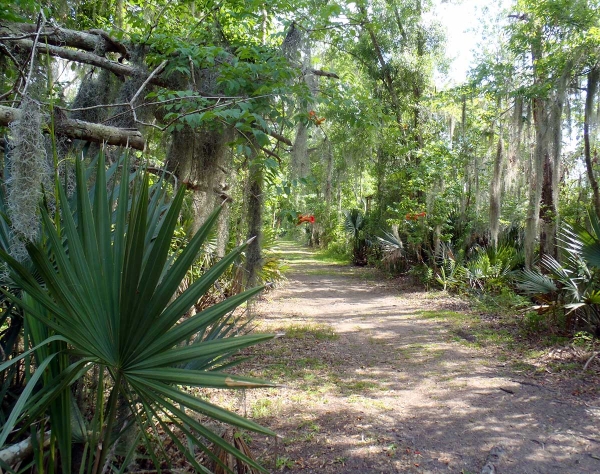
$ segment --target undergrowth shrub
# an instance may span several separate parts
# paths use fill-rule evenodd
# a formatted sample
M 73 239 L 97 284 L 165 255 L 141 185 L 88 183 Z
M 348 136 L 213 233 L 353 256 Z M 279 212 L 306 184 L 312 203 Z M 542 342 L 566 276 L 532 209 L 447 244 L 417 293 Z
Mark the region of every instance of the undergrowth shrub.
M 582 227 L 574 229 L 565 224 L 559 235 L 559 248 L 562 255 L 561 262 L 549 255 L 543 255 L 539 269 L 524 270 L 517 275 L 517 288 L 533 299 L 539 312 L 543 312 L 555 325 L 569 332 L 584 328 L 600 338 L 600 221 L 594 213 L 590 211 L 589 216 L 590 231 Z

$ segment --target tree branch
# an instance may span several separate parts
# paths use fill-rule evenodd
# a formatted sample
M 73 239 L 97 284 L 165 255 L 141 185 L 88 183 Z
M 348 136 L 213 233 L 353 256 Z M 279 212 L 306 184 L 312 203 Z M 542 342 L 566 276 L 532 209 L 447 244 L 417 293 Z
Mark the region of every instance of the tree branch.
M 27 89 L 30 83 L 31 78 L 33 71 L 35 61 L 35 49 L 38 43 L 40 35 L 41 20 L 43 19 L 45 22 L 45 18 L 42 9 L 38 17 L 38 24 L 35 39 L 33 40 L 31 54 L 30 65 L 28 74 L 24 82 L 24 86 L 21 92 L 22 95 L 25 95 Z
M 119 76 L 148 76 L 148 73 L 139 68 L 127 65 L 107 59 L 91 52 L 73 50 L 58 46 L 41 44 L 37 44 L 36 49 L 38 53 L 59 57 L 68 60 L 91 65 L 108 70 Z M 28 50 L 34 49 L 34 41 L 27 39 L 18 39 L 10 42 L 16 47 Z M 151 78 L 151 83 L 159 86 L 169 88 L 170 84 L 167 80 L 158 76 Z M 1 37 L 0 41 L 4 41 Z
M 257 128 L 273 138 L 289 146 L 293 146 L 293 145 L 292 141 L 282 135 L 279 134 L 273 131 L 259 127 L 257 127 Z
M 145 150 L 145 141 L 141 133 L 137 130 L 125 129 L 60 117 L 56 117 L 54 128 L 57 134 L 77 139 L 93 142 L 126 147 L 141 150 Z M 0 105 L 0 126 L 6 126 L 12 122 L 20 119 L 21 111 L 17 109 Z
M 260 147 L 260 151 L 261 150 L 266 154 L 276 159 L 280 165 L 282 162 L 281 157 L 275 153 L 269 150 L 264 147 Z
M 329 72 L 321 70 L 314 69 L 310 69 L 307 71 L 311 73 L 314 75 L 324 77 L 332 78 L 336 79 L 340 79 L 340 77 L 336 74 L 332 72 Z
M 110 37 L 109 34 L 102 30 L 89 30 L 89 32 L 84 32 L 62 28 L 55 26 L 44 25 L 40 30 L 40 41 L 51 45 L 62 46 L 67 46 L 91 52 L 115 52 L 120 54 L 122 58 L 129 59 L 129 54 L 124 44 Z M 0 41 L 5 42 L 36 37 L 38 26 L 34 24 L 18 23 L 5 23 L 0 26 Z

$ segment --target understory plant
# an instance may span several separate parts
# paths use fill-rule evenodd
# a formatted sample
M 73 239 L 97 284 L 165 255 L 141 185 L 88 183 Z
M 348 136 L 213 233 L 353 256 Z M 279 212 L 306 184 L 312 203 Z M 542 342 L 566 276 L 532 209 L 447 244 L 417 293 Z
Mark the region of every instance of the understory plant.
M 131 180 L 127 160 L 123 165 L 119 183 L 108 190 L 103 156 L 98 161 L 95 182 L 90 193 L 82 164 L 77 162 L 75 199 L 69 199 L 59 183 L 56 216 L 41 204 L 41 239 L 26 246 L 31 265 L 18 262 L 4 248 L 0 251 L 17 291 L 2 290 L 9 303 L 21 309 L 26 330 L 22 352 L 0 364 L 3 380 L 9 371 L 22 370 L 26 383 L 6 408 L 6 418 L 0 431 L 0 448 L 29 439 L 34 448 L 34 464 L 38 471 L 97 473 L 113 470 L 123 471 L 135 456 L 139 446 L 158 471 L 170 463 L 164 444 L 165 435 L 197 472 L 212 472 L 196 460 L 195 449 L 199 449 L 219 467 L 224 463 L 208 448 L 212 443 L 255 469 L 263 470 L 255 461 L 223 439 L 202 421 L 207 418 L 260 433 L 273 434 L 270 430 L 210 403 L 198 395 L 198 388 L 242 389 L 269 385 L 263 381 L 222 372 L 234 362 L 228 359 L 239 350 L 273 337 L 269 335 L 236 335 L 222 325 L 234 309 L 259 292 L 261 288 L 250 289 L 187 317 L 187 313 L 245 248 L 241 245 L 206 271 L 182 293 L 176 293 L 217 218 L 216 210 L 180 253 L 173 257 L 170 249 L 184 197 L 182 186 L 169 204 L 166 199 L 167 184 L 161 180 L 151 188 L 149 175 L 143 172 Z M 85 384 L 86 404 L 72 394 L 79 384 Z M 44 448 L 43 438 L 49 439 L 49 446 Z M 21 471 L 32 466 L 23 464 Z
M 403 242 L 398 233 L 398 226 L 392 226 L 391 231 L 382 231 L 383 236 L 378 236 L 377 239 L 382 249 L 383 253 L 382 263 L 390 272 L 398 269 L 402 269 L 406 265 L 402 265 L 406 263 L 406 253 Z
M 537 310 L 553 316 L 555 320 L 562 318 L 565 329 L 573 330 L 582 324 L 587 329 L 600 338 L 600 223 L 598 217 L 591 211 L 589 217 L 590 231 L 582 227 L 576 229 L 565 224 L 560 235 L 559 246 L 562 256 L 560 262 L 551 255 L 543 255 L 540 264 L 540 270 L 523 270 L 518 277 L 518 288 L 537 302 Z
M 439 254 L 436 259 L 436 270 L 435 279 L 444 290 L 465 291 L 474 291 L 478 293 L 498 293 L 507 288 L 512 278 L 512 274 L 522 263 L 521 253 L 516 249 L 508 245 L 482 247 L 478 246 L 474 247 L 471 254 L 467 257 L 462 254 L 455 255 L 449 243 L 442 243 Z
M 366 221 L 364 216 L 357 208 L 344 212 L 344 227 L 351 240 L 352 246 L 352 260 L 355 265 L 367 265 L 367 253 L 369 242 L 365 235 L 365 227 Z

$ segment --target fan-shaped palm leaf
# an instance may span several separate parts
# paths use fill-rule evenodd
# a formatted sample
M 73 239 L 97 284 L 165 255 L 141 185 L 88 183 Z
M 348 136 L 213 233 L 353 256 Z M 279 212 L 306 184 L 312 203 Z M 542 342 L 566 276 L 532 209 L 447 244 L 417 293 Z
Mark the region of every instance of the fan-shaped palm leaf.
M 544 295 L 555 292 L 559 289 L 551 278 L 538 272 L 526 269 L 525 268 L 516 278 L 518 288 L 525 293 L 531 295 Z
M 357 209 L 353 209 L 345 212 L 344 213 L 345 218 L 344 223 L 344 227 L 347 233 L 350 234 L 356 241 L 359 237 L 359 233 L 363 228 L 365 223 L 364 218 L 361 212 Z
M 184 195 L 182 187 L 164 213 L 160 197 L 150 197 L 148 175 L 108 195 L 103 162 L 100 158 L 92 205 L 81 164 L 77 166 L 77 201 L 74 212 L 62 187 L 58 199 L 61 215 L 60 229 L 56 227 L 52 218 L 42 209 L 44 243 L 28 245 L 28 251 L 34 266 L 44 280 L 41 285 L 26 268 L 0 249 L 0 254 L 12 270 L 13 279 L 28 295 L 31 301 L 9 296 L 28 314 L 42 323 L 68 343 L 70 357 L 80 360 L 81 364 L 49 381 L 45 390 L 26 400 L 23 411 L 16 422 L 30 420 L 41 412 L 59 390 L 65 390 L 91 362 L 106 370 L 112 380 L 110 394 L 104 406 L 99 402 L 105 424 L 101 438 L 100 459 L 92 465 L 95 472 L 103 467 L 111 446 L 119 435 L 114 436 L 118 397 L 126 397 L 135 420 L 146 430 L 145 420 L 170 419 L 173 425 L 190 436 L 196 446 L 210 454 L 202 439 L 214 442 L 256 468 L 261 467 L 185 413 L 184 409 L 247 429 L 267 434 L 272 432 L 250 421 L 193 396 L 177 387 L 247 388 L 268 385 L 260 380 L 230 375 L 214 369 L 223 356 L 272 337 L 268 335 L 252 335 L 214 340 L 199 344 L 185 345 L 193 337 L 218 321 L 262 289 L 252 289 L 228 299 L 182 321 L 182 317 L 243 250 L 243 245 L 221 260 L 173 301 L 173 296 L 200 249 L 218 215 L 216 210 L 173 262 L 169 251 Z M 206 360 L 201 369 L 185 367 L 196 359 Z M 126 162 L 120 182 L 128 183 Z M 173 430 L 169 430 L 175 444 L 179 443 Z M 5 426 L 2 433 L 13 428 Z M 150 442 L 144 433 L 142 439 Z

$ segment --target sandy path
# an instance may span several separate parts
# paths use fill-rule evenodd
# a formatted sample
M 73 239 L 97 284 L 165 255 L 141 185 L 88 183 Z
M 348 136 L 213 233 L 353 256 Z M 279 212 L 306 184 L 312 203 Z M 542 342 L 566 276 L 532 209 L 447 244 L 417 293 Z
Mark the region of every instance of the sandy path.
M 546 386 L 534 379 L 523 379 L 484 350 L 471 347 L 449 337 L 450 324 L 422 317 L 423 310 L 462 309 L 459 301 L 439 293 L 402 292 L 368 276 L 368 271 L 312 261 L 310 252 L 284 243 L 286 255 L 292 259 L 287 284 L 268 294 L 258 307 L 260 325 L 263 330 L 290 331 L 290 335 L 254 349 L 257 359 L 244 369 L 284 384 L 283 388 L 249 391 L 245 398 L 248 414 L 282 435 L 282 440 L 251 439 L 252 450 L 273 472 L 288 471 L 311 473 L 392 473 L 399 472 L 479 474 L 491 449 L 500 445 L 505 451 L 496 467 L 499 474 L 600 473 L 600 401 L 580 402 L 560 388 Z M 326 328 L 338 336 L 327 338 Z

